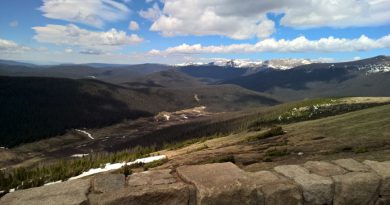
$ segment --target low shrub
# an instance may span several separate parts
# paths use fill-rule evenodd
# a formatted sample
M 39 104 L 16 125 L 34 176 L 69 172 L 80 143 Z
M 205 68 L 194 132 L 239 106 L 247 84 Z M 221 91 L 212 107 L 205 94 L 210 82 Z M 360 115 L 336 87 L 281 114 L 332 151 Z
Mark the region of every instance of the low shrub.
M 273 127 L 265 132 L 260 133 L 260 134 L 248 137 L 247 141 L 254 141 L 269 138 L 275 136 L 277 136 L 285 134 L 281 126 L 276 126 L 278 127 Z
M 289 153 L 287 149 L 278 149 L 274 148 L 274 149 L 267 150 L 265 154 L 265 156 L 272 157 L 278 157 L 288 155 Z

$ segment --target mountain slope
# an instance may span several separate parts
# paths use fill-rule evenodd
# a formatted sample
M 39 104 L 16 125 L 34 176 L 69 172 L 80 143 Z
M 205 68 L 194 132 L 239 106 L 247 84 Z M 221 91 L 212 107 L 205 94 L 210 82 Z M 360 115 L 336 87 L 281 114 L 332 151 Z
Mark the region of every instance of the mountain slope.
M 94 80 L 78 80 L 58 78 L 30 77 L 0 77 L 0 115 L 5 117 L 0 118 L 1 127 L 0 132 L 0 146 L 14 146 L 18 144 L 37 140 L 62 134 L 68 129 L 77 128 L 90 128 L 106 126 L 127 119 L 133 119 L 144 116 L 149 116 L 162 111 L 174 111 L 202 105 L 207 107 L 209 111 L 221 111 L 241 109 L 252 106 L 266 106 L 279 103 L 275 100 L 261 95 L 255 92 L 228 85 L 174 89 L 162 88 L 130 88 Z
M 382 56 L 358 61 L 339 63 L 323 63 L 306 65 L 287 70 L 266 70 L 250 75 L 240 77 L 222 82 L 222 84 L 235 84 L 251 90 L 267 93 L 278 99 L 285 101 L 295 100 L 314 97 L 341 96 L 389 96 L 390 92 L 387 89 L 390 85 L 389 77 L 390 73 L 385 69 L 390 68 L 390 57 Z
M 132 87 L 165 87 L 176 88 L 191 87 L 204 85 L 206 84 L 202 82 L 198 79 L 173 69 L 170 70 L 153 73 L 143 76 L 138 77 L 131 81 L 122 84 Z
M 9 76 L 25 76 L 48 77 L 79 79 L 85 78 L 96 79 L 114 83 L 121 83 L 126 82 L 140 76 L 170 69 L 172 68 L 166 65 L 154 64 L 123 65 L 99 64 L 68 64 L 48 66 L 41 66 L 10 61 L 0 61 L 0 75 Z
M 179 67 L 178 69 L 179 71 L 196 78 L 199 78 L 206 82 L 215 82 L 236 78 L 243 75 L 248 72 L 251 68 L 242 68 L 215 66 L 217 65 L 207 65 L 195 66 L 191 65 L 189 66 Z
M 0 132 L 0 145 L 11 146 L 64 133 L 68 129 L 86 127 L 99 127 L 111 124 L 126 119 L 133 119 L 142 116 L 152 115 L 134 102 L 126 102 L 115 97 L 115 92 L 119 92 L 122 88 L 94 81 L 46 78 L 30 77 L 0 77 L 0 120 L 1 127 Z

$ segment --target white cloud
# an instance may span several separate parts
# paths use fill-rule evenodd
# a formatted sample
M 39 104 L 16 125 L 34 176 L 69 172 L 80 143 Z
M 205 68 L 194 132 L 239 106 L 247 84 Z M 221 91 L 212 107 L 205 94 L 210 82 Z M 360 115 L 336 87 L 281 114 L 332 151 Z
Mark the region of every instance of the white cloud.
M 127 35 L 125 31 L 118 31 L 114 28 L 105 32 L 101 32 L 85 30 L 78 27 L 76 25 L 70 24 L 66 26 L 60 25 L 54 25 L 50 24 L 43 27 L 33 27 L 37 34 L 33 37 L 39 42 L 46 43 L 50 43 L 58 45 L 77 46 L 83 48 L 87 50 L 111 50 L 116 49 L 121 46 L 128 45 L 136 44 L 141 42 L 144 40 L 136 34 Z
M 151 50 L 148 54 L 155 55 L 187 54 L 217 53 L 249 53 L 272 52 L 286 52 L 284 53 L 293 52 L 339 52 L 362 51 L 385 48 L 386 49 L 390 49 L 390 34 L 378 39 L 372 39 L 362 35 L 361 37 L 354 39 L 338 38 L 330 37 L 317 40 L 309 40 L 303 36 L 290 40 L 280 39 L 279 41 L 272 38 L 262 40 L 254 44 L 236 44 L 217 46 L 203 46 L 199 44 L 190 45 L 184 44 L 174 47 L 166 48 L 168 49 L 162 51 L 156 50 Z
M 64 49 L 64 52 L 67 53 L 72 53 L 73 51 L 73 49 L 69 48 Z
M 146 10 L 141 10 L 139 13 L 140 16 L 151 21 L 154 21 L 160 18 L 162 14 L 162 12 L 159 7 L 157 3 L 153 3 L 155 4 L 150 8 L 149 8 L 145 11 Z
M 297 28 L 324 27 L 322 26 L 337 27 L 364 26 L 370 26 L 390 24 L 390 4 L 388 0 L 299 0 L 292 1 L 288 0 L 262 1 L 256 0 L 246 0 L 244 4 L 242 1 L 232 0 L 198 1 L 194 0 L 165 0 L 162 12 L 156 3 L 146 11 L 141 11 L 140 15 L 154 22 L 149 30 L 161 32 L 162 36 L 193 35 L 220 35 L 235 39 L 248 39 L 254 36 L 261 38 L 269 37 L 275 30 L 274 22 L 267 18 L 266 14 L 270 13 L 283 14 L 281 21 L 281 25 Z
M 139 26 L 137 22 L 133 21 L 132 20 L 129 24 L 129 27 L 128 25 L 129 30 L 135 31 L 139 30 Z
M 43 12 L 45 17 L 55 19 L 59 19 L 68 21 L 73 22 L 81 23 L 92 26 L 102 28 L 106 21 L 111 22 L 124 19 L 130 11 L 125 4 L 116 1 L 110 0 L 82 0 L 84 1 L 76 0 L 43 0 L 43 5 L 39 9 Z
M 95 55 L 100 55 L 105 54 L 107 53 L 101 50 L 91 49 L 86 49 L 88 50 L 84 50 L 80 51 L 80 54 Z
M 287 7 L 282 10 L 286 14 L 281 20 L 281 24 L 287 26 L 302 28 L 320 27 L 325 26 L 340 28 L 347 27 L 370 26 L 374 26 L 386 24 L 390 23 L 390 15 L 388 11 L 390 10 L 390 2 L 386 0 L 344 0 L 340 1 L 330 0 L 300 0 L 301 3 L 292 7 Z
M 3 39 L 0 38 L 0 53 L 20 53 L 31 50 L 31 48 L 24 46 L 22 46 L 13 41 L 9 40 Z
M 11 27 L 18 27 L 19 23 L 17 20 L 14 20 L 10 22 L 9 25 Z

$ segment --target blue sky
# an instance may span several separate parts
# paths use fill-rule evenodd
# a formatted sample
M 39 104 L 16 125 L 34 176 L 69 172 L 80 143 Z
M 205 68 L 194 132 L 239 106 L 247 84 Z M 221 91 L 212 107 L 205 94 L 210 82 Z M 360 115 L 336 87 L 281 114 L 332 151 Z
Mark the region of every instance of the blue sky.
M 339 61 L 370 57 L 378 55 L 389 55 L 390 37 L 390 2 L 386 0 L 298 0 L 294 1 L 282 0 L 271 1 L 259 0 L 247 0 L 243 1 L 229 0 L 86 0 L 1 0 L 0 5 L 0 58 L 45 63 L 84 63 L 91 62 L 114 63 L 146 63 L 150 62 L 174 64 L 189 61 L 211 61 L 215 58 L 263 60 L 277 58 L 303 58 Z

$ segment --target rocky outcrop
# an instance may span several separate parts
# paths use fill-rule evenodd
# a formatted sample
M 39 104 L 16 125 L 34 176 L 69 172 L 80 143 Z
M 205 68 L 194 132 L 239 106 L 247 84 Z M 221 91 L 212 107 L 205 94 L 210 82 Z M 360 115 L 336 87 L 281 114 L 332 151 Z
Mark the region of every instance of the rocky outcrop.
M 157 170 L 155 171 L 148 171 L 131 175 L 126 180 L 124 176 L 122 178 L 117 175 L 109 174 L 95 176 L 92 180 L 92 186 L 91 193 L 88 195 L 90 204 L 97 205 L 136 205 L 143 204 L 147 205 L 162 204 L 173 205 L 180 204 L 184 205 L 195 204 L 195 190 L 192 185 L 184 183 L 171 174 L 171 170 Z
M 60 204 L 67 205 L 80 205 L 87 204 L 88 200 L 87 195 L 89 191 L 90 185 L 90 180 L 75 180 L 72 181 L 45 186 L 29 189 L 17 191 L 6 195 L 0 199 L 0 204 L 5 205 L 56 205 Z
M 185 166 L 179 167 L 174 170 L 166 169 L 135 173 L 127 177 L 121 174 L 102 174 L 86 179 L 81 179 L 35 188 L 12 192 L 0 198 L 0 205 L 16 205 L 55 204 L 74 205 L 79 204 L 92 205 L 173 204 L 193 205 L 200 204 L 252 204 L 261 205 L 265 204 L 278 205 L 322 204 L 349 205 L 390 205 L 390 162 L 365 161 L 361 163 L 352 159 L 340 159 L 329 162 L 321 161 L 310 161 L 300 165 L 290 165 L 276 166 L 273 170 L 254 172 L 245 172 L 232 163 L 221 163 Z

